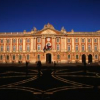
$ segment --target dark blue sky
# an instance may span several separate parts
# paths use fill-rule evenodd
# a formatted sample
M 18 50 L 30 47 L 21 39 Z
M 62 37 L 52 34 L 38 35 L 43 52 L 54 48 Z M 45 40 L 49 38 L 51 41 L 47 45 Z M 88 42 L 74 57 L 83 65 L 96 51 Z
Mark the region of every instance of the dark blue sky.
M 61 27 L 64 26 L 67 31 L 71 31 L 69 30 L 74 29 L 74 31 L 95 31 L 100 30 L 100 0 L 0 0 L 0 32 L 19 32 L 24 30 L 31 31 L 32 28 L 35 27 L 39 30 L 41 30 L 45 24 L 49 23 L 48 22 L 54 26 L 56 30 L 61 30 Z

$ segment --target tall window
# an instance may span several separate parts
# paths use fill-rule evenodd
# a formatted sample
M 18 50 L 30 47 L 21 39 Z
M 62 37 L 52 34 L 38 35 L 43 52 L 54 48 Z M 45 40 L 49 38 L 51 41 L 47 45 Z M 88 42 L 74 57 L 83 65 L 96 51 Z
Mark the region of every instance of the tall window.
M 61 50 L 60 49 L 60 47 L 58 43 L 57 45 L 57 51 Z
M 91 45 L 88 45 L 88 51 L 91 51 Z
M 95 59 L 98 59 L 98 55 L 95 55 Z
M 76 37 L 75 42 L 78 43 L 78 38 L 77 39 Z
M 19 45 L 19 51 L 22 51 L 22 45 Z
M 86 50 L 84 49 L 84 45 L 82 45 L 82 51 Z
M 9 41 L 11 40 L 7 39 L 7 43 L 11 42 Z
M 6 56 L 7 60 L 9 60 L 9 55 Z
M 76 45 L 75 50 L 78 51 L 78 45 Z
M 97 51 L 97 45 L 94 46 L 94 51 Z
M 30 45 L 28 43 L 27 47 L 27 51 L 30 51 Z
M 94 41 L 94 43 L 97 43 L 97 38 L 95 38 Z
M 70 43 L 70 40 L 69 37 L 67 42 Z
M 19 60 L 22 60 L 22 55 L 19 55 Z
M 37 59 L 40 60 L 40 55 L 37 55 Z
M 60 55 L 57 55 L 57 59 L 59 60 L 60 59 Z
M 37 49 L 40 50 L 41 50 L 41 45 L 37 45 Z
M 85 39 L 82 39 L 82 43 L 86 42 L 85 41 Z
M 27 55 L 27 60 L 29 60 L 29 55 Z
M 15 60 L 15 55 L 13 55 L 13 60 Z
M 70 51 L 70 45 L 68 45 L 68 51 Z
M 89 44 L 91 41 L 91 39 L 88 39 Z
M 1 43 L 3 43 L 3 39 L 1 39 Z
M 29 37 L 27 40 L 28 44 L 30 41 Z
M 37 38 L 37 42 L 40 43 L 41 39 L 42 38 Z
M 13 51 L 16 51 L 16 46 L 14 44 L 13 49 Z
M 76 57 L 77 60 L 79 58 L 77 54 Z
M 68 57 L 69 60 L 71 58 L 69 54 Z
M 16 43 L 16 39 L 12 39 L 14 40 L 11 42 Z
M 10 51 L 9 45 L 7 45 L 7 51 Z
M 4 59 L 3 58 L 2 54 L 1 56 L 0 54 L 0 60 Z
M 19 39 L 19 43 L 22 43 L 22 39 Z
M 3 45 L 1 45 L 0 50 L 1 51 L 3 51 Z
M 59 37 L 58 39 L 57 37 L 57 44 L 60 40 Z

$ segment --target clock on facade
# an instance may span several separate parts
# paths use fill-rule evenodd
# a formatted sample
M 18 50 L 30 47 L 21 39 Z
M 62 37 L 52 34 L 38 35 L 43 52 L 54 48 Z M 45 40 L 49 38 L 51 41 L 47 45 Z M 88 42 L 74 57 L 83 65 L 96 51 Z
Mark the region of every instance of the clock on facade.
M 50 41 L 50 38 L 47 38 L 47 41 Z

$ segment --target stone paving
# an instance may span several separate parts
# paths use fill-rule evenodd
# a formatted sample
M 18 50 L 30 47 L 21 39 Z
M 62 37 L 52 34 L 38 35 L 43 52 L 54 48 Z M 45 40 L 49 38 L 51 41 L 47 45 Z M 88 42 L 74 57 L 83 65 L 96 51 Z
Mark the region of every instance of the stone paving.
M 95 100 L 100 99 L 100 66 L 96 64 L 94 66 L 92 65 L 87 65 L 86 68 L 87 68 L 84 72 L 84 66 L 76 64 L 76 66 L 68 66 L 68 65 L 60 67 L 60 65 L 54 68 L 53 65 L 45 65 L 45 67 L 42 66 L 41 70 L 41 74 L 39 76 L 38 73 L 37 68 L 30 64 L 28 67 L 28 71 L 26 71 L 26 68 L 24 64 L 20 64 L 12 65 L 11 64 L 5 65 L 3 63 L 3 68 L 1 65 L 0 70 L 0 100 L 9 100 L 7 99 L 14 100 L 62 100 L 91 100 L 89 99 Z

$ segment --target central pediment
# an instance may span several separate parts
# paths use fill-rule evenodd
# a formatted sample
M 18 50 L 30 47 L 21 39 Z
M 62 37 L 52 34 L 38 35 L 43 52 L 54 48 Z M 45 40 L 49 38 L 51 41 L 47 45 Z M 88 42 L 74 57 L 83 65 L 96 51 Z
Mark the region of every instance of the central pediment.
M 42 30 L 41 34 L 58 34 L 52 30 L 48 29 L 43 31 Z

